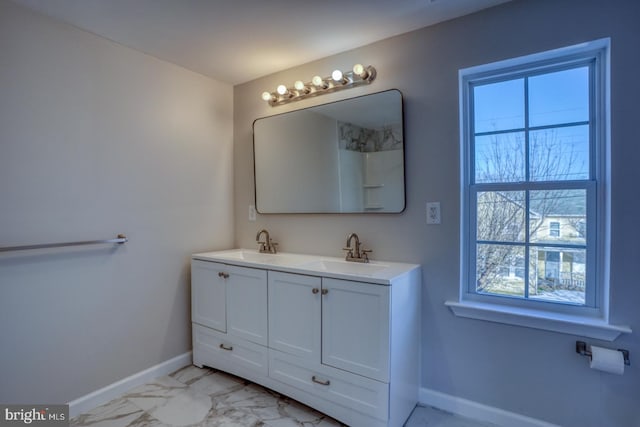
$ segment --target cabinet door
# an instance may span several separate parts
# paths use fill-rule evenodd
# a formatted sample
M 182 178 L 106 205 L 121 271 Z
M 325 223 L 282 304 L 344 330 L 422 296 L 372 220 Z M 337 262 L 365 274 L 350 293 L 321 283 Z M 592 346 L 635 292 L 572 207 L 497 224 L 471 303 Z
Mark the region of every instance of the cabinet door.
M 337 368 L 342 369 L 381 381 L 389 382 L 389 353 L 390 349 L 389 330 L 390 326 L 389 295 L 389 287 L 385 286 L 351 281 L 322 278 L 322 363 Z
M 321 326 L 320 320 L 321 310 L 321 279 L 316 277 L 270 271 L 268 275 L 269 312 L 269 347 L 318 363 L 320 362 Z
M 225 268 L 227 300 L 227 332 L 231 334 L 262 345 L 267 345 L 268 320 L 267 315 L 267 272 L 264 270 L 227 265 Z
M 221 276 L 226 266 L 217 263 L 198 260 L 192 260 L 191 269 L 191 288 L 192 310 L 192 322 L 215 329 L 222 332 L 226 332 L 226 288 L 225 279 Z

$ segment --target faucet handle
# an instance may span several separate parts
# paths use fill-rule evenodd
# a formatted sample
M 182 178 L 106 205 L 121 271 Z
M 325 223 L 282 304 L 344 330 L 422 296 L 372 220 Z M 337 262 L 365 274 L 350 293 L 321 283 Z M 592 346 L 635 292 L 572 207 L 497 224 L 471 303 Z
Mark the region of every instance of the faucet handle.
M 373 251 L 370 249 L 363 249 L 359 252 L 361 252 L 361 257 L 365 260 L 367 260 L 364 262 L 368 262 L 369 260 L 367 253 L 371 253 Z
M 267 242 L 263 241 L 257 241 L 257 242 L 259 246 L 259 251 L 260 253 L 264 253 L 267 252 Z

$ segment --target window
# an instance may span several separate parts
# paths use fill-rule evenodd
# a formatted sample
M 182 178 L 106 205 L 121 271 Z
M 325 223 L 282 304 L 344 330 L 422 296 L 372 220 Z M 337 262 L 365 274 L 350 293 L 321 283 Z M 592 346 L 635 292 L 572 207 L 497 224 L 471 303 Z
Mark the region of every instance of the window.
M 460 71 L 462 154 L 462 200 L 461 299 L 565 313 L 595 316 L 602 315 L 606 278 L 607 181 L 606 82 L 608 39 Z

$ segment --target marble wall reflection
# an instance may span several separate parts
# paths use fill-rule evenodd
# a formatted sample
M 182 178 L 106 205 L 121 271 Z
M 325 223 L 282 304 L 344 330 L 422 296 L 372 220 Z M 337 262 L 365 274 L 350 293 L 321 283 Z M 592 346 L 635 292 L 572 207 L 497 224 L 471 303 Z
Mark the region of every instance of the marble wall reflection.
M 383 127 L 379 129 L 370 129 L 358 126 L 351 123 L 343 122 L 338 121 L 338 143 L 340 149 L 363 152 L 373 152 L 395 150 L 403 149 L 402 125 L 399 124 Z

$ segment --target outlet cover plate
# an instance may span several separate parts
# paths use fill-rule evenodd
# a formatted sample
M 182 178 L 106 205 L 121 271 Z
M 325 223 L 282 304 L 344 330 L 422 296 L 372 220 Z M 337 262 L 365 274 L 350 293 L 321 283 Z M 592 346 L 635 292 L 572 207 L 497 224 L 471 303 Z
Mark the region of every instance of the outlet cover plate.
M 440 202 L 426 202 L 426 220 L 427 224 L 441 224 L 441 209 Z

